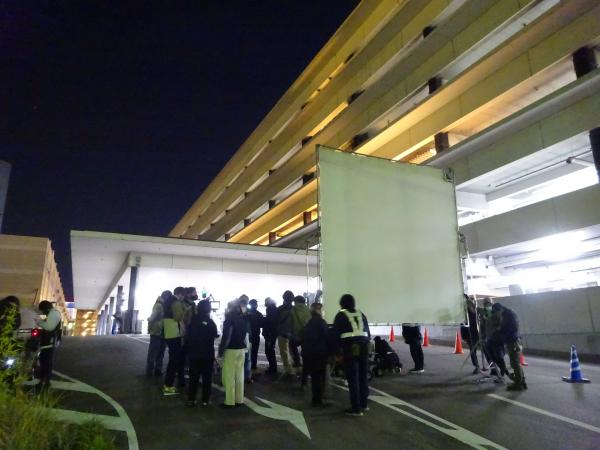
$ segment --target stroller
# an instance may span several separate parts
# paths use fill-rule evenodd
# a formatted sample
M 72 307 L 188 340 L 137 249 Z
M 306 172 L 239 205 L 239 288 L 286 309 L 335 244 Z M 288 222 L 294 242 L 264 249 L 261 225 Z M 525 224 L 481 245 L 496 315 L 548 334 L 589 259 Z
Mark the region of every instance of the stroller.
M 386 372 L 389 373 L 400 374 L 403 366 L 397 353 L 395 352 L 387 341 L 379 336 L 375 336 L 374 341 L 375 350 L 372 354 L 372 357 L 369 363 L 370 372 L 377 377 L 383 376 Z

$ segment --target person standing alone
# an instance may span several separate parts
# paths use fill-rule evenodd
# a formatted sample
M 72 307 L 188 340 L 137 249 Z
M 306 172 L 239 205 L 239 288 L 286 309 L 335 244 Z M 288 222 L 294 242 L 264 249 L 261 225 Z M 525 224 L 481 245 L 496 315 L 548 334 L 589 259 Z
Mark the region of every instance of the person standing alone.
M 414 362 L 414 368 L 408 371 L 409 373 L 416 374 L 420 374 L 424 372 L 424 357 L 422 347 L 422 337 L 419 325 L 402 324 L 402 335 L 405 341 L 405 343 L 409 345 L 411 356 Z

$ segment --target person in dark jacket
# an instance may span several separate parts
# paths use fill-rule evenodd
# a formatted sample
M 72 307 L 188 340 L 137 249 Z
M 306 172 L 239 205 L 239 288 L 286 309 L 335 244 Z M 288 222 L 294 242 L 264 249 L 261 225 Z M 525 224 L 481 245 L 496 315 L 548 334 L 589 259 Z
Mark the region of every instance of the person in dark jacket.
M 248 318 L 250 326 L 251 361 L 251 371 L 257 371 L 257 361 L 260 344 L 260 333 L 263 326 L 264 316 L 257 308 L 258 303 L 256 299 L 249 300 Z
M 520 362 L 520 355 L 521 349 L 519 339 L 519 327 L 518 318 L 515 312 L 499 303 L 495 303 L 492 308 L 492 315 L 495 319 L 495 323 L 497 323 L 497 327 L 494 332 L 495 339 L 504 345 L 508 354 L 511 367 L 514 373 L 508 376 L 514 381 L 506 389 L 510 391 L 518 391 L 528 389 Z
M 283 305 L 279 306 L 277 310 L 277 323 L 278 336 L 277 338 L 280 355 L 282 361 L 284 373 L 283 376 L 287 378 L 294 376 L 294 370 L 290 361 L 290 340 L 292 336 L 292 327 L 291 314 L 294 295 L 290 290 L 284 292 L 283 297 Z
M 474 299 L 464 294 L 468 318 L 468 325 L 464 324 L 461 327 L 461 338 L 466 341 L 469 347 L 471 361 L 474 367 L 473 374 L 477 374 L 481 372 L 479 362 L 477 356 L 477 349 L 480 344 L 480 337 L 477 322 L 477 316 L 475 303 Z
M 196 402 L 196 394 L 200 377 L 202 377 L 202 404 L 205 406 L 209 404 L 212 382 L 212 376 L 214 365 L 214 342 L 218 335 L 217 326 L 210 317 L 211 308 L 210 301 L 206 300 L 202 300 L 194 308 L 190 316 L 186 333 L 187 346 L 190 368 L 190 373 L 188 393 L 188 406 L 195 406 Z
M 409 373 L 416 374 L 424 373 L 424 357 L 421 344 L 422 338 L 419 325 L 402 324 L 402 335 L 405 341 L 405 343 L 409 345 L 411 356 L 414 362 L 415 366 L 413 369 L 409 370 Z
M 264 338 L 265 354 L 269 364 L 269 367 L 265 373 L 271 375 L 277 375 L 277 363 L 275 349 L 277 338 L 277 307 L 275 301 L 268 297 L 265 299 L 266 315 L 263 324 L 263 329 L 262 333 Z
M 327 363 L 330 352 L 328 329 L 327 323 L 322 316 L 322 305 L 318 303 L 313 303 L 310 308 L 311 317 L 299 335 L 302 345 L 303 373 L 310 375 L 312 388 L 312 406 L 323 406 L 323 393 L 325 384 Z
M 369 393 L 368 384 L 368 363 L 370 332 L 366 316 L 360 310 L 356 309 L 354 296 L 345 293 L 340 300 L 341 310 L 335 315 L 333 327 L 336 339 L 341 343 L 345 373 L 349 389 L 351 408 L 345 411 L 347 415 L 362 416 L 364 412 L 368 410 L 367 402 Z
M 244 403 L 244 364 L 245 354 L 247 350 L 246 342 L 247 336 L 247 323 L 244 317 L 246 306 L 240 306 L 239 301 L 234 301 L 226 314 L 222 332 L 222 338 L 219 347 L 219 357 L 223 357 L 222 374 L 222 382 L 225 389 L 225 398 L 224 407 L 231 407 Z

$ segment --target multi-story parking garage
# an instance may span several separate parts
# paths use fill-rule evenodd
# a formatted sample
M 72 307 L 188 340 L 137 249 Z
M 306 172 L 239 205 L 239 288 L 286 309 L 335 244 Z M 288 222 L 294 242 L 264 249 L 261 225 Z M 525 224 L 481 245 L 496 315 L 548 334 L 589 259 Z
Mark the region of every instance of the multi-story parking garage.
M 467 264 L 470 291 L 481 295 L 510 296 L 524 318 L 524 329 L 531 343 L 546 335 L 538 347 L 556 349 L 572 339 L 592 353 L 600 352 L 600 338 L 595 324 L 600 323 L 600 191 L 600 74 L 597 63 L 600 34 L 600 4 L 595 0 L 365 0 L 358 6 L 173 229 L 171 237 L 306 248 L 315 245 L 318 232 L 315 151 L 318 144 L 367 155 L 452 169 L 455 175 L 459 222 L 470 257 Z M 525 314 L 535 299 L 539 314 Z

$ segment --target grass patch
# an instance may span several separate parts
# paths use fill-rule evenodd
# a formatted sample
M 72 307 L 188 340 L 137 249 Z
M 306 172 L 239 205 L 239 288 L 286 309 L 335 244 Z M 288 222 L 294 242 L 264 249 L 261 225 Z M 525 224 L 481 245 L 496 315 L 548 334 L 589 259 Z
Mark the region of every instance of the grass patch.
M 0 369 L 0 450 L 116 450 L 113 436 L 97 421 L 91 421 L 81 424 L 73 424 L 55 420 L 52 416 L 50 409 L 56 405 L 56 397 L 49 395 L 36 396 L 26 391 L 22 383 L 30 376 L 26 364 L 17 364 L 9 369 Z M 23 353 L 22 344 L 14 338 L 13 330 L 4 327 L 0 332 L 0 359 L 2 360 L 7 356 L 17 356 Z M 10 315 L 4 323 L 13 323 Z

